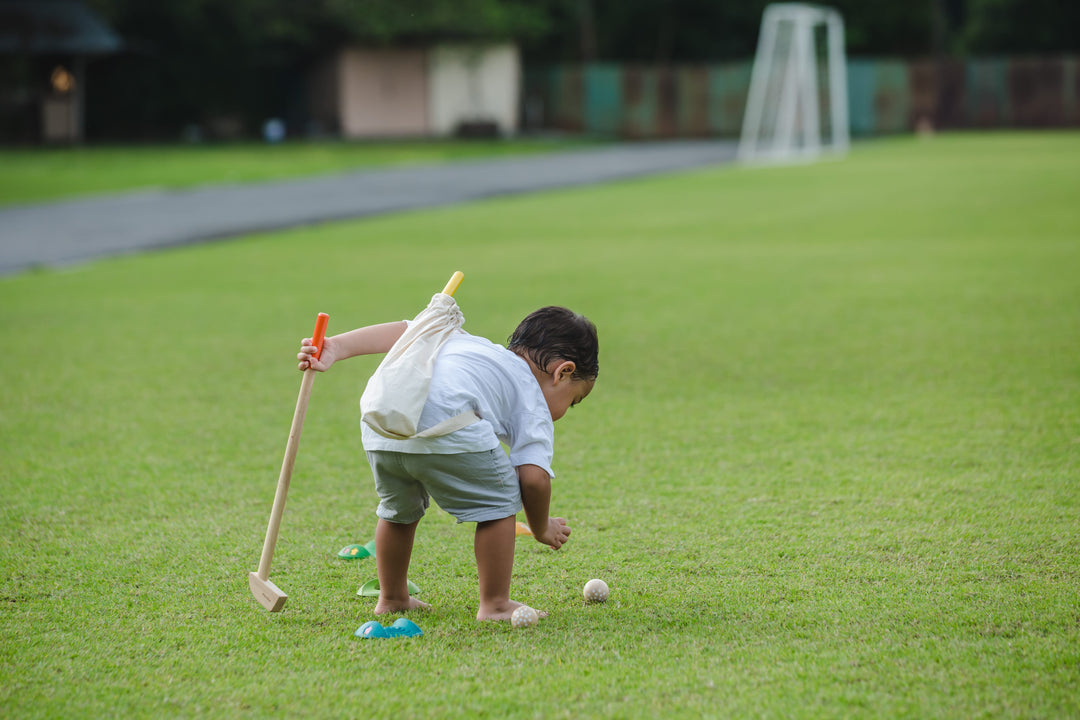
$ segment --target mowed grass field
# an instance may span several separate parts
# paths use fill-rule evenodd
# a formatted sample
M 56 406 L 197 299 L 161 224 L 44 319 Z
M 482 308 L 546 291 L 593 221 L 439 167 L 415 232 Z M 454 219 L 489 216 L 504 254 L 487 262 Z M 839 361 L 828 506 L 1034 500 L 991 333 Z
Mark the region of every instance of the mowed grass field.
M 519 139 L 515 140 L 358 142 L 302 141 L 278 144 L 244 143 L 159 146 L 96 146 L 44 149 L 0 148 L 0 206 L 129 191 L 173 189 L 212 184 L 278 180 L 375 168 L 476 159 L 502 155 L 550 152 L 582 145 L 579 140 Z
M 0 714 L 6 717 L 475 717 L 1080 718 L 1080 134 L 1045 133 L 903 138 L 860 145 L 843 161 L 784 168 L 721 168 L 253 237 L 0 279 L 0 324 L 7 340 L 0 405 Z M 530 631 L 477 622 L 472 530 L 434 508 L 420 525 L 410 577 L 435 610 L 411 616 L 425 631 L 417 640 L 360 641 L 352 635 L 375 605 L 355 590 L 375 573 L 373 560 L 340 561 L 337 549 L 373 538 L 376 498 L 359 440 L 358 398 L 378 358 L 353 359 L 316 378 L 271 578 L 291 596 L 283 612 L 269 615 L 250 597 L 246 574 L 256 569 L 300 378 L 292 358 L 319 311 L 330 313 L 330 332 L 415 315 L 459 268 L 467 275 L 457 295 L 471 332 L 502 341 L 522 316 L 543 304 L 562 303 L 590 316 L 601 330 L 601 373 L 594 393 L 557 425 L 553 511 L 568 518 L 574 534 L 560 553 L 519 538 L 513 596 L 551 614 Z M 613 589 L 606 605 L 585 605 L 580 590 L 594 576 Z

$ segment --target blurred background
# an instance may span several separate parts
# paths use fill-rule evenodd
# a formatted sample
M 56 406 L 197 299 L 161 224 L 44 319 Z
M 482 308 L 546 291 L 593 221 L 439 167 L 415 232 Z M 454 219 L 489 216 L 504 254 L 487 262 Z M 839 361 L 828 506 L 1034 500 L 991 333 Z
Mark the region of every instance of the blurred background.
M 476 136 L 559 133 L 625 138 L 728 137 L 739 134 L 765 0 L 166 0 L 0 0 L 0 143 L 10 145 L 263 139 Z M 907 132 L 917 128 L 1056 127 L 1080 125 L 1080 3 L 1070 0 L 835 0 L 845 22 L 851 131 L 855 137 Z

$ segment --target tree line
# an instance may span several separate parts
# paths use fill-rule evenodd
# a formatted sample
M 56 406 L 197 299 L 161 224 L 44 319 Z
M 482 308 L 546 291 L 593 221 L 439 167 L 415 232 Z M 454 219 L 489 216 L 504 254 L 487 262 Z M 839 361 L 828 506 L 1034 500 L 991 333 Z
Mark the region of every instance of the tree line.
M 124 126 L 149 128 L 195 120 L 208 110 L 262 117 L 299 104 L 304 68 L 334 48 L 353 43 L 376 47 L 417 45 L 433 41 L 515 40 L 521 48 L 526 63 L 577 62 L 685 63 L 746 59 L 753 54 L 765 0 L 154 0 L 86 0 L 127 42 L 128 54 L 98 63 L 96 98 L 88 117 L 93 135 L 126 134 Z M 850 56 L 901 56 L 1064 53 L 1077 51 L 1080 4 L 1074 0 L 824 0 L 844 14 Z

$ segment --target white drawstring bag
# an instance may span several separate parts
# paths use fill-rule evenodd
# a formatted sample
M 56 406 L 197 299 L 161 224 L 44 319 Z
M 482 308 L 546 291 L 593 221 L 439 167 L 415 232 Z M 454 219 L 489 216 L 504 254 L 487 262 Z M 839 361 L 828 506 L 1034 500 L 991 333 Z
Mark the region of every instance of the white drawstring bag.
M 427 307 L 411 321 L 405 332 L 390 349 L 366 385 L 360 401 L 361 419 L 377 433 L 390 439 L 403 439 L 436 437 L 448 434 L 473 423 L 480 418 L 472 411 L 459 414 L 418 433 L 417 426 L 428 395 L 436 357 L 448 338 L 462 329 L 464 318 L 453 297 L 444 293 L 436 293 Z

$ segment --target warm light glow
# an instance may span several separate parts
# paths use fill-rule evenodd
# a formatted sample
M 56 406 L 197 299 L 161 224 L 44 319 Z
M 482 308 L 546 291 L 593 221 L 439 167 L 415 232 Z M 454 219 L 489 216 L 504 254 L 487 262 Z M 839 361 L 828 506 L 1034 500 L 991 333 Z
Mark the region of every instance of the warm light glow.
M 67 69 L 62 66 L 57 66 L 53 71 L 51 77 L 52 86 L 55 91 L 61 93 L 68 93 L 74 89 L 75 81 L 74 77 Z

